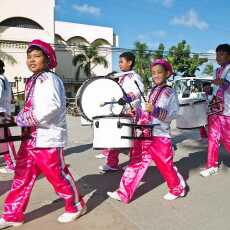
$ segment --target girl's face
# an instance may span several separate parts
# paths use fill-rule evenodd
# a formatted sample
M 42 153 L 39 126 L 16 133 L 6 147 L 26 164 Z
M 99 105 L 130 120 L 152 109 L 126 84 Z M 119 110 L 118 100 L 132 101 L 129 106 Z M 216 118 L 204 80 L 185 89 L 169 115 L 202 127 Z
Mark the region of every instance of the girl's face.
M 151 70 L 152 74 L 152 78 L 155 84 L 157 85 L 161 85 L 165 83 L 169 75 L 169 72 L 164 69 L 161 65 L 156 65 L 152 67 Z
M 131 70 L 132 62 L 133 61 L 129 61 L 124 58 L 125 57 L 120 57 L 119 60 L 119 66 L 120 70 L 124 72 L 129 71 Z
M 27 62 L 26 62 L 29 69 L 31 71 L 36 74 L 41 72 L 48 68 L 48 64 L 46 56 L 44 55 L 42 51 L 38 50 L 32 50 L 31 52 L 27 53 Z
M 230 62 L 230 55 L 226 52 L 222 51 L 218 51 L 217 53 L 216 51 L 216 60 L 218 64 L 222 66 Z

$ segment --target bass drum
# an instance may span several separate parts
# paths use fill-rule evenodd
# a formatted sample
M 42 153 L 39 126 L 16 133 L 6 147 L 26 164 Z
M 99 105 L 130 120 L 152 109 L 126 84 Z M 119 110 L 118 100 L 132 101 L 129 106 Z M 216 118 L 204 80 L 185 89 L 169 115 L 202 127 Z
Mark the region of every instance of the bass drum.
M 76 98 L 76 103 L 79 108 L 84 119 L 91 122 L 93 121 L 93 117 L 97 116 L 106 115 L 112 115 L 110 114 L 118 115 L 122 112 L 123 106 L 116 103 L 122 96 L 123 98 L 123 92 L 120 86 L 117 82 L 110 78 L 104 77 L 95 77 L 85 81 L 79 89 Z
M 80 114 L 80 120 L 81 126 L 92 126 L 92 122 L 86 119 L 82 114 L 82 111 Z M 76 106 L 80 109 L 78 103 L 78 101 L 81 89 L 84 83 L 85 85 L 86 81 L 90 80 L 88 78 L 79 88 L 75 97 L 75 102 Z

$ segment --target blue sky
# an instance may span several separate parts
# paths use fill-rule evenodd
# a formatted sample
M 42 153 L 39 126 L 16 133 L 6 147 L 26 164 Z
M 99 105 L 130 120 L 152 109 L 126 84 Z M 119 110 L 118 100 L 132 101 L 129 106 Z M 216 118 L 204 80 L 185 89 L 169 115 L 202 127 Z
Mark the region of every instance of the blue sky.
M 191 45 L 193 52 L 208 52 L 214 50 L 217 45 L 221 43 L 230 43 L 230 23 L 229 25 L 230 4 L 230 0 L 195 0 L 191 1 L 187 0 L 131 0 L 128 1 L 122 0 L 56 0 L 56 20 L 60 20 L 93 25 L 114 27 L 114 31 L 119 37 L 119 47 L 124 48 L 133 48 L 134 41 L 142 41 L 147 43 L 150 49 L 155 49 L 159 43 L 165 44 L 167 48 L 175 44 L 184 39 Z

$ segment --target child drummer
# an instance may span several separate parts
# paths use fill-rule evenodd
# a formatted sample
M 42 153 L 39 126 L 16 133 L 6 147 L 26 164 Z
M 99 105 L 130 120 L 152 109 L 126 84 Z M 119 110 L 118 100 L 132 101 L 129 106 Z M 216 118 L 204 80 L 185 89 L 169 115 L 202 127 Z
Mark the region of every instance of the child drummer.
M 206 169 L 200 172 L 201 176 L 205 177 L 216 174 L 218 170 L 218 160 L 219 148 L 220 142 L 222 142 L 226 150 L 230 153 L 230 100 L 230 44 L 220 44 L 216 49 L 216 60 L 220 67 L 216 71 L 216 76 L 212 83 L 213 83 L 214 87 L 213 94 L 213 98 L 211 102 L 211 112 L 208 118 L 208 157 L 207 162 Z
M 71 222 L 86 212 L 86 206 L 77 189 L 73 178 L 65 164 L 64 159 L 63 147 L 66 142 L 67 134 L 65 112 L 65 92 L 63 84 L 60 78 L 54 73 L 49 70 L 57 66 L 55 51 L 50 45 L 40 40 L 34 40 L 29 45 L 27 52 L 27 65 L 29 69 L 33 74 L 27 81 L 25 87 L 25 102 L 24 107 L 21 112 L 17 115 L 16 120 L 17 125 L 26 129 L 31 138 L 22 141 L 19 151 L 17 155 L 15 173 L 11 189 L 5 200 L 4 205 L 3 213 L 0 219 L 0 229 L 12 226 L 20 226 L 24 221 L 24 215 L 34 183 L 39 174 L 43 173 L 54 189 L 59 196 L 64 199 L 65 205 L 65 211 L 58 219 L 59 222 L 64 223 Z
M 135 57 L 133 53 L 129 52 L 125 52 L 120 55 L 119 60 L 119 67 L 120 69 L 123 73 L 119 79 L 118 83 L 123 89 L 126 94 L 124 97 L 119 99 L 118 103 L 122 105 L 126 104 L 123 111 L 124 115 L 126 112 L 127 114 L 130 109 L 130 105 L 134 108 L 140 107 L 141 99 L 140 91 L 144 92 L 144 85 L 143 85 L 141 77 L 133 70 L 133 68 L 135 64 Z M 107 150 L 103 150 L 102 154 L 107 156 L 106 157 L 106 164 L 100 166 L 99 168 L 100 170 L 105 172 L 110 171 L 115 171 L 119 170 L 118 164 L 119 162 L 119 153 L 120 153 L 119 149 L 105 149 Z M 130 161 L 139 161 L 138 156 L 136 156 L 132 150 L 131 149 L 130 156 Z M 137 83 L 140 89 L 140 90 L 139 90 L 136 84 Z
M 166 80 L 172 73 L 172 67 L 165 59 L 158 59 L 151 64 L 152 77 L 155 84 L 148 97 L 148 101 L 145 105 L 145 110 L 139 111 L 141 119 L 139 123 L 157 125 L 153 129 L 153 133 L 149 135 L 147 140 L 140 140 L 141 146 L 141 161 L 133 163 L 131 162 L 126 169 L 121 179 L 119 188 L 114 192 L 110 192 L 106 193 L 112 198 L 127 203 L 131 200 L 136 189 L 147 169 L 151 160 L 155 162 L 157 169 L 158 169 L 168 185 L 169 191 L 163 198 L 167 200 L 173 200 L 179 197 L 183 197 L 185 194 L 185 189 L 186 185 L 184 180 L 180 173 L 177 170 L 173 163 L 173 149 L 170 132 L 170 123 L 176 116 L 179 109 L 179 104 L 177 96 L 174 90 L 166 85 Z

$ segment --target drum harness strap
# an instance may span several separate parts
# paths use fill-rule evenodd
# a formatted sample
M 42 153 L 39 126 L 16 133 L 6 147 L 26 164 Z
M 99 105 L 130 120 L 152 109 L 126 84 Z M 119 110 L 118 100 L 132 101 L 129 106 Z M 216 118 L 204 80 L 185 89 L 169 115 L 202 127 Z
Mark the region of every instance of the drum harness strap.
M 158 125 L 159 124 L 153 125 L 147 125 L 131 124 L 127 124 L 119 122 L 118 123 L 118 128 L 121 128 L 123 126 L 130 126 L 134 128 L 135 129 L 150 129 L 150 132 L 152 135 L 153 131 L 154 126 Z M 159 98 L 159 97 L 165 88 L 170 87 L 166 85 L 162 86 L 164 87 L 161 87 L 154 97 L 152 104 L 153 105 L 155 105 L 157 101 Z M 130 136 L 132 137 L 123 136 L 120 138 L 125 139 L 151 139 L 152 137 L 153 136 L 148 137 L 144 137 L 143 134 L 142 135 L 137 137 L 138 136 Z M 156 88 L 158 87 L 156 86 L 154 86 L 151 91 L 148 98 L 148 103 L 150 100 L 151 96 Z

